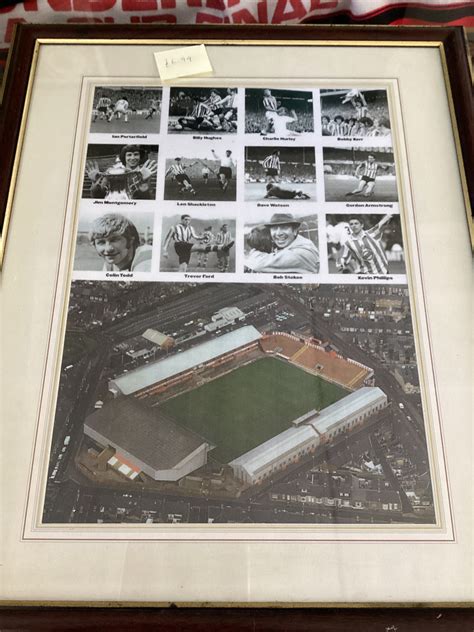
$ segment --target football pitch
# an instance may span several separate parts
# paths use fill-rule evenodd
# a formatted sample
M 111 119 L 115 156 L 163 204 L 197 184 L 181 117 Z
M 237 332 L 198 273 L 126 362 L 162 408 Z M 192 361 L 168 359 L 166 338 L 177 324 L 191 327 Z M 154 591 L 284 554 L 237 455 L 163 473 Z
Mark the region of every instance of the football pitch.
M 359 183 L 358 179 L 354 177 L 341 176 L 330 174 L 324 175 L 325 193 L 325 200 L 328 202 L 332 201 L 355 202 L 396 202 L 398 198 L 396 183 L 395 177 L 381 177 L 377 178 L 373 193 L 370 197 L 366 197 L 362 194 L 350 196 L 346 196 L 346 194 L 356 189 Z
M 348 391 L 276 358 L 263 358 L 251 364 L 239 368 L 202 386 L 167 401 L 160 408 L 178 423 L 206 438 L 216 446 L 210 455 L 222 463 L 227 463 L 290 427 L 292 420 L 315 408 L 320 410 L 347 395 Z
M 227 189 L 223 191 L 216 177 L 211 174 L 207 183 L 201 178 L 190 178 L 192 185 L 196 192 L 195 195 L 187 191 L 180 192 L 181 186 L 173 179 L 166 179 L 165 183 L 164 196 L 164 200 L 187 200 L 210 201 L 236 201 L 236 187 L 235 178 L 229 181 Z
M 156 114 L 151 119 L 146 119 L 144 114 L 137 114 L 130 111 L 128 123 L 121 117 L 120 119 L 114 118 L 109 122 L 103 119 L 97 119 L 95 122 L 91 121 L 90 133 L 109 133 L 128 134 L 139 133 L 158 134 L 160 129 L 160 116 Z

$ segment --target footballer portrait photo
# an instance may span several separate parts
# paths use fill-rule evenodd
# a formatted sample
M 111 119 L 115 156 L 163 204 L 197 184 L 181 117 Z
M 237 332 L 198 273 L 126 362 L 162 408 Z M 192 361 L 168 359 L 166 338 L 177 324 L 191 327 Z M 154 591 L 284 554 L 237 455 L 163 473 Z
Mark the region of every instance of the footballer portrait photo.
M 332 89 L 322 89 L 320 93 L 321 111 L 321 135 L 326 136 L 338 137 L 383 138 L 391 140 L 391 129 L 387 96 L 386 90 Z
M 245 89 L 245 133 L 262 137 L 295 138 L 314 131 L 313 99 L 312 91 L 269 89 L 251 89 Z
M 399 214 L 331 214 L 326 216 L 326 229 L 328 268 L 330 273 L 368 275 L 406 274 L 405 260 L 400 218 Z
M 224 134 L 237 132 L 237 88 L 183 88 L 170 88 L 170 98 L 168 124 L 169 133 L 191 134 L 215 133 Z
M 162 89 L 153 87 L 118 87 L 102 86 L 95 88 L 90 129 L 90 133 L 102 133 L 109 134 L 113 133 L 132 134 L 140 133 L 157 134 L 160 130 L 160 126 L 162 95 Z
M 274 202 L 283 201 L 316 201 L 315 151 L 314 147 L 291 147 L 259 146 L 259 147 L 245 147 L 245 201 L 270 200 Z
M 87 154 L 82 192 L 82 198 L 99 199 L 111 202 L 116 202 L 134 200 L 154 200 L 156 195 L 156 182 L 158 151 L 158 145 L 139 145 L 133 144 L 89 144 Z
M 373 147 L 367 148 L 343 147 L 323 147 L 325 198 L 326 202 L 336 201 L 345 202 L 367 201 L 378 202 L 394 202 L 398 201 L 395 166 L 393 153 L 391 148 Z
M 79 219 L 74 264 L 74 271 L 100 271 L 109 272 L 116 271 L 147 272 L 151 271 L 153 247 L 153 227 L 154 217 L 152 212 L 131 211 L 120 207 L 117 211 L 98 208 L 83 210 Z
M 244 233 L 244 272 L 251 273 L 263 273 L 278 274 L 282 273 L 303 274 L 317 274 L 319 270 L 318 219 L 316 214 L 306 215 L 298 213 L 288 212 L 284 209 L 280 212 L 271 209 L 258 211 L 257 218 L 254 213 L 245 223 Z

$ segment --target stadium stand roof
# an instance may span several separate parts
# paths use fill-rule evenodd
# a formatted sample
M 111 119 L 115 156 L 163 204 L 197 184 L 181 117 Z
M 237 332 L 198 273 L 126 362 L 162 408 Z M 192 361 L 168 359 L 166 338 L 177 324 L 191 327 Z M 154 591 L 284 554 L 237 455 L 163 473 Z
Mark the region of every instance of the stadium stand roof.
M 197 345 L 181 353 L 176 353 L 166 358 L 142 367 L 111 380 L 111 384 L 115 385 L 122 394 L 127 395 L 167 379 L 173 376 L 191 369 L 196 366 L 210 361 L 226 353 L 260 339 L 262 334 L 254 327 L 249 325 L 235 330 Z
M 308 418 L 298 426 L 294 426 L 263 443 L 230 462 L 230 466 L 239 466 L 247 471 L 250 476 L 255 476 L 260 469 L 264 468 L 274 461 L 309 441 L 319 435 L 331 430 L 332 426 L 341 423 L 345 418 L 355 415 L 360 411 L 364 411 L 367 407 L 377 403 L 385 403 L 387 398 L 381 389 L 377 387 L 363 387 L 324 409 L 318 414 L 315 410 L 308 412 Z
M 146 339 L 159 346 L 161 346 L 172 339 L 168 336 L 154 329 L 148 328 L 141 336 Z
M 331 430 L 331 427 L 349 417 L 365 409 L 370 405 L 386 402 L 387 398 L 384 392 L 379 387 L 363 387 L 323 409 L 320 414 L 309 422 L 319 434 L 323 434 Z
M 317 436 L 314 430 L 311 426 L 304 425 L 299 427 L 293 427 L 286 430 L 256 447 L 230 462 L 229 465 L 234 466 L 240 466 L 248 472 L 252 476 L 256 474 L 260 469 L 265 467 L 274 460 L 278 459 L 283 455 Z
M 292 423 L 294 426 L 298 426 L 309 421 L 309 420 L 318 415 L 318 413 L 316 409 L 312 409 L 312 410 L 293 420 Z
M 204 444 L 210 445 L 208 441 L 191 431 L 176 424 L 157 409 L 150 410 L 133 398 L 121 398 L 110 402 L 101 409 L 94 412 L 86 418 L 84 425 L 85 434 L 90 429 L 105 438 L 110 445 L 124 450 L 155 470 L 171 469 L 176 466 L 191 453 Z

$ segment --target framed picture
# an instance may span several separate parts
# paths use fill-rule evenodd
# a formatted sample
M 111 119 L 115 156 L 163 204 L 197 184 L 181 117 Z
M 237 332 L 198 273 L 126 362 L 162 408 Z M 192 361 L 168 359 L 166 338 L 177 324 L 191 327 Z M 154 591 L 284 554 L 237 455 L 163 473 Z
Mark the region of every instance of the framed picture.
M 2 524 L 4 531 L 5 599 L 12 601 L 280 603 L 469 602 L 472 455 L 469 440 L 469 280 L 472 179 L 472 98 L 462 30 L 293 27 L 151 28 L 21 26 L 18 30 L 5 83 L 0 122 L 4 141 L 0 198 L 5 216 L 3 231 L 4 362 Z M 194 50 L 180 53 L 180 48 L 203 44 L 213 73 L 186 72 L 163 82 L 154 55 L 163 52 L 167 64 L 193 60 Z

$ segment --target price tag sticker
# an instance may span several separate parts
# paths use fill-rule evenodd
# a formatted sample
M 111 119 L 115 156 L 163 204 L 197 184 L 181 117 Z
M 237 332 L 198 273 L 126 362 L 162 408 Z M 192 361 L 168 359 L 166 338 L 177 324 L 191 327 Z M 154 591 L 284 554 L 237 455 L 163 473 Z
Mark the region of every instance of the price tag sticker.
M 154 53 L 155 59 L 161 79 L 164 81 L 169 81 L 177 78 L 197 75 L 206 76 L 210 75 L 213 71 L 205 46 L 202 44 L 198 45 L 185 47 Z

